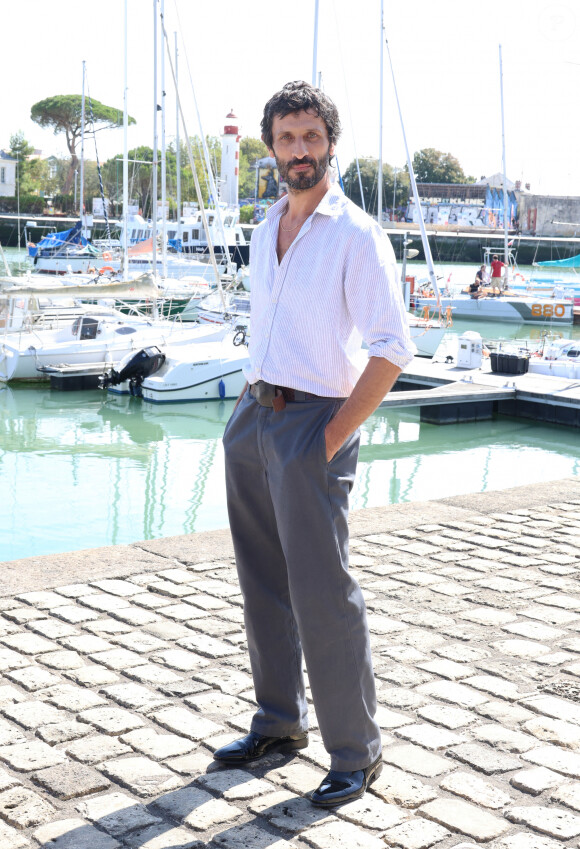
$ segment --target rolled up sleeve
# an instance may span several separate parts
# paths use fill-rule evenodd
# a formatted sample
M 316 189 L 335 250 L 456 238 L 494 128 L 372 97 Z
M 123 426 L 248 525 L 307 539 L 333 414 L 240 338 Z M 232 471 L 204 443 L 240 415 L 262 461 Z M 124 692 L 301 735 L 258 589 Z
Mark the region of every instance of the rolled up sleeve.
M 385 358 L 402 369 L 412 360 L 416 353 L 416 348 L 411 339 L 408 318 L 402 296 L 401 286 L 399 282 L 394 252 L 389 241 L 376 224 L 371 222 L 368 228 L 358 234 L 349 251 L 345 279 L 345 295 L 349 312 L 355 326 L 368 346 L 368 356 Z

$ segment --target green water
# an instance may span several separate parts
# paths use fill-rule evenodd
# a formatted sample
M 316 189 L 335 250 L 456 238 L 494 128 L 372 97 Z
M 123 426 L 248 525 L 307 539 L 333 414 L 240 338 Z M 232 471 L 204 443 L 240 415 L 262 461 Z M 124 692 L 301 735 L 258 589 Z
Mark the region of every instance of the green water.
M 0 386 L 0 499 L 4 509 L 0 535 L 0 562 L 36 555 L 97 547 L 227 527 L 221 436 L 234 402 L 216 402 L 186 405 L 146 405 L 137 399 L 111 396 L 101 392 L 55 392 L 46 387 Z M 502 417 L 491 421 L 442 426 L 421 423 L 418 409 L 378 411 L 362 426 L 359 469 L 351 500 L 354 509 L 492 490 L 580 474 L 580 440 L 577 430 Z M 486 323 L 486 338 L 530 338 L 540 331 L 534 327 Z M 444 346 L 456 347 L 458 334 L 474 327 L 468 322 L 456 322 L 446 335 Z M 580 336 L 580 327 L 573 327 L 569 335 Z
M 99 391 L 57 392 L 47 388 L 7 387 L 0 389 L 0 500 L 4 508 L 0 534 L 0 561 L 227 527 L 221 435 L 234 402 L 214 402 L 186 405 L 147 405 L 134 398 L 111 396 Z M 363 425 L 359 468 L 351 502 L 354 509 L 490 490 L 579 474 L 580 467 L 580 442 L 577 431 L 507 418 L 442 427 L 420 423 L 418 409 L 378 411 Z

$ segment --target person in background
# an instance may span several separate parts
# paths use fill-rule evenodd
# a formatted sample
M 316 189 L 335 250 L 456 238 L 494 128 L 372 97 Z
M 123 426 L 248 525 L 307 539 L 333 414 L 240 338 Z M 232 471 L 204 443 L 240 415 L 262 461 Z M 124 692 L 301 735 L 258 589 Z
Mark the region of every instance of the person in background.
M 498 255 L 496 254 L 492 256 L 491 269 L 491 284 L 494 294 L 499 294 L 503 285 L 502 277 L 503 279 L 505 272 L 502 270 L 507 267 L 505 263 L 499 259 Z
M 291 753 L 308 746 L 308 709 L 302 667 L 304 654 L 318 725 L 332 768 L 309 799 L 316 805 L 330 807 L 359 798 L 382 771 L 381 734 L 376 718 L 376 698 L 365 604 L 360 587 L 348 570 L 348 502 L 356 471 L 360 426 L 377 407 L 414 354 L 392 247 L 384 231 L 332 182 L 330 164 L 341 129 L 337 108 L 325 93 L 303 81 L 289 83 L 265 104 L 261 133 L 289 193 L 269 209 L 265 220 L 252 234 L 251 336 L 245 388 L 226 427 L 223 438 L 229 519 L 244 607 L 247 639 L 257 704 L 249 734 L 216 750 L 216 761 L 239 767 L 275 752 Z M 368 346 L 368 359 L 362 375 L 356 364 L 363 338 Z
M 474 282 L 470 286 L 469 290 L 471 297 L 476 299 L 484 296 L 483 287 L 484 287 L 485 279 L 486 274 L 485 265 L 481 265 L 476 273 Z

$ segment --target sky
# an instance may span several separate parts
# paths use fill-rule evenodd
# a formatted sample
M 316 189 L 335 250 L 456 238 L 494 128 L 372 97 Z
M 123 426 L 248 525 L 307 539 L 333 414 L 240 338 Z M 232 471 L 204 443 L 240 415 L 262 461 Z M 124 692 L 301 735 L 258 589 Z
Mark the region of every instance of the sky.
M 319 0 L 317 67 L 325 92 L 337 103 L 344 131 L 337 149 L 339 166 L 343 172 L 355 156 L 378 158 L 381 142 L 383 162 L 402 169 L 406 160 L 389 59 L 390 53 L 410 153 L 428 147 L 456 156 L 466 174 L 478 178 L 502 171 L 502 135 L 499 51 L 501 43 L 507 176 L 542 194 L 580 196 L 580 111 L 576 94 L 580 88 L 580 4 L 575 0 L 415 0 L 411 4 L 384 0 L 384 27 L 381 31 L 381 0 Z M 233 108 L 242 135 L 257 137 L 264 102 L 288 80 L 312 80 L 315 0 L 210 0 L 164 0 L 164 18 L 173 62 L 177 39 L 179 92 L 189 136 L 201 132 L 211 135 L 221 135 L 227 113 Z M 51 95 L 82 93 L 82 62 L 86 61 L 86 91 L 95 99 L 122 110 L 124 97 L 124 0 L 58 0 L 20 0 L 0 7 L 2 106 L 0 113 L 0 148 L 8 148 L 10 136 L 19 130 L 44 155 L 67 155 L 64 139 L 30 121 L 31 105 Z M 128 0 L 127 107 L 137 123 L 129 129 L 128 146 L 153 145 L 153 36 L 154 0 Z M 165 59 L 166 143 L 176 137 L 176 100 L 169 59 Z M 123 152 L 123 130 L 97 132 L 98 155 L 101 162 Z M 389 45 L 384 47 L 382 140 L 380 129 L 380 59 L 382 31 Z M 87 158 L 95 159 L 94 140 L 88 138 L 85 149 Z

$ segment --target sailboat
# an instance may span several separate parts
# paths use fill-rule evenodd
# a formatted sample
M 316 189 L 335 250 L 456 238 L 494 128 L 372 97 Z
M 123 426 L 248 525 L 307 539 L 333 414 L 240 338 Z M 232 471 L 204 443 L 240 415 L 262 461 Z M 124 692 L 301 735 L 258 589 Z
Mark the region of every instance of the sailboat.
M 407 254 L 408 234 L 404 234 L 403 245 L 402 282 L 407 313 L 407 319 L 411 337 L 417 349 L 417 355 L 424 357 L 433 357 L 444 336 L 446 327 L 443 321 L 434 317 L 414 315 L 409 309 L 410 305 L 405 271 Z M 383 210 L 382 205 L 382 151 L 383 129 L 383 81 L 384 45 L 385 41 L 384 32 L 384 6 L 381 0 L 381 18 L 380 22 L 381 30 L 380 70 L 379 139 L 378 184 L 377 213 L 378 222 L 382 229 Z M 421 235 L 431 278 L 435 281 L 435 275 L 429 246 L 423 224 Z M 407 157 L 412 184 L 416 190 L 412 165 L 407 150 Z M 404 139 L 405 135 L 401 115 L 401 123 Z
M 431 308 L 452 312 L 454 317 L 482 320 L 502 321 L 541 325 L 548 324 L 564 325 L 573 323 L 573 299 L 564 293 L 559 297 L 546 298 L 537 295 L 519 294 L 509 291 L 506 286 L 504 290 L 494 294 L 490 293 L 475 298 L 466 293 L 441 297 L 437 288 L 423 215 L 419 214 L 419 223 L 434 296 L 420 296 L 414 299 L 415 308 L 427 314 Z M 508 212 L 503 101 L 503 79 L 500 44 L 500 76 L 502 131 L 504 247 L 503 256 L 506 266 L 506 285 L 510 259 L 508 240 Z M 405 140 L 408 164 L 416 208 L 421 209 L 412 166 Z

